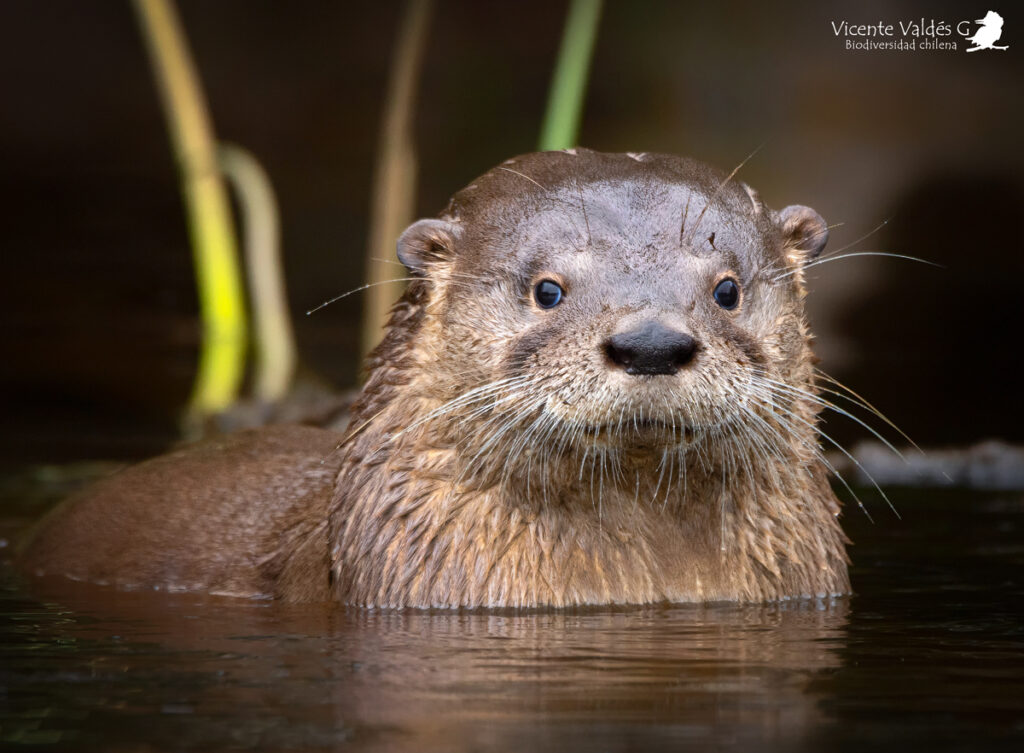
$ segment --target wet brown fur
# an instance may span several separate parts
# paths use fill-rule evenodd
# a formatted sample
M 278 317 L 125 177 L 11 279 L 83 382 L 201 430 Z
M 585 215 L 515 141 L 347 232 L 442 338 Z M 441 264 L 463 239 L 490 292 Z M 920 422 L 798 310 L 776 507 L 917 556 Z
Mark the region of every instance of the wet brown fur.
M 439 219 L 414 224 L 402 237 L 398 252 L 417 278 L 394 308 L 385 338 L 370 357 L 368 382 L 353 409 L 348 437 L 336 453 L 337 437 L 314 429 L 269 429 L 166 456 L 125 472 L 60 509 L 24 553 L 27 568 L 129 586 L 180 588 L 385 607 L 524 607 L 730 600 L 763 601 L 849 592 L 840 512 L 817 443 L 813 357 L 804 316 L 801 264 L 822 247 L 826 226 L 802 206 L 771 213 L 747 186 L 697 162 L 663 155 L 616 155 L 574 150 L 511 159 L 457 194 Z M 602 344 L 615 332 L 652 318 L 693 335 L 700 345 L 693 362 L 671 376 L 627 376 L 607 361 Z M 716 306 L 710 292 L 726 274 L 740 282 L 742 303 L 731 313 Z M 566 291 L 563 304 L 543 311 L 530 298 L 538 279 L 555 279 Z

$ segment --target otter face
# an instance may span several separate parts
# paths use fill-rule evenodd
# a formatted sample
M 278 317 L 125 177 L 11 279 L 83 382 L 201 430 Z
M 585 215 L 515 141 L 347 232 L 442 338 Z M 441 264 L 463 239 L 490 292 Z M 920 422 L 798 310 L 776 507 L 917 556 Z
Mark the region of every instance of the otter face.
M 789 404 L 811 381 L 800 264 L 821 252 L 828 237 L 825 223 L 813 210 L 795 205 L 775 214 L 763 206 L 753 190 L 699 163 L 670 156 L 605 154 L 577 151 L 527 155 L 502 164 L 456 195 L 443 219 L 414 223 L 399 240 L 399 258 L 430 287 L 424 325 L 437 328 L 442 349 L 428 354 L 431 375 L 444 374 L 451 400 L 479 416 L 491 412 L 493 432 L 511 422 L 528 425 L 531 441 L 556 445 L 643 448 L 685 446 L 710 433 L 721 435 L 750 422 L 750 414 L 776 402 Z

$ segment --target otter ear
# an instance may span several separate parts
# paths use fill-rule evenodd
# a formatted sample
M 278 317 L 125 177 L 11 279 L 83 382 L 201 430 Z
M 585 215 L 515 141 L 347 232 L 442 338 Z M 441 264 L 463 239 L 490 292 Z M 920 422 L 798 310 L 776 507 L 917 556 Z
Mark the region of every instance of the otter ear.
M 821 216 L 810 207 L 794 205 L 784 208 L 778 215 L 778 223 L 782 233 L 785 253 L 792 263 L 806 262 L 819 256 L 828 241 L 829 233 L 827 225 Z
M 458 227 L 449 222 L 437 219 L 423 219 L 414 223 L 405 230 L 397 241 L 397 258 L 413 275 L 426 275 L 431 267 L 452 257 Z

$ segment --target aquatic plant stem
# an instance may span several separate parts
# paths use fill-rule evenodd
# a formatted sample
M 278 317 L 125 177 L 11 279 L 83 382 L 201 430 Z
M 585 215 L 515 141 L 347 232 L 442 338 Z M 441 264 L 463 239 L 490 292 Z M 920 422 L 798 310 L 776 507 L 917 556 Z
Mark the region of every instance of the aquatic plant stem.
M 198 367 L 186 420 L 190 424 L 228 408 L 236 399 L 244 373 L 246 349 L 246 315 L 230 207 L 216 161 L 215 142 L 200 83 L 172 0 L 132 0 L 151 59 L 178 166 L 194 258 L 203 330 Z
M 602 0 L 571 0 L 568 15 L 550 90 L 546 113 L 542 128 L 539 147 L 542 151 L 570 148 L 576 144 L 591 60 L 602 8 Z
M 236 145 L 221 143 L 217 152 L 219 164 L 238 201 L 254 331 L 254 362 L 252 389 L 257 400 L 266 403 L 277 403 L 284 399 L 290 390 L 297 360 L 297 350 L 288 305 L 280 247 L 279 213 L 271 181 L 257 159 L 248 151 Z
M 402 293 L 401 282 L 385 282 L 396 277 L 395 267 L 387 262 L 395 259 L 395 246 L 398 236 L 413 219 L 417 171 L 417 158 L 412 136 L 412 123 L 418 79 L 429 26 L 432 0 L 408 0 L 392 62 L 385 102 L 373 184 L 370 230 L 365 269 L 365 283 L 370 286 L 364 301 L 361 354 L 364 358 L 377 343 L 383 332 L 389 309 Z

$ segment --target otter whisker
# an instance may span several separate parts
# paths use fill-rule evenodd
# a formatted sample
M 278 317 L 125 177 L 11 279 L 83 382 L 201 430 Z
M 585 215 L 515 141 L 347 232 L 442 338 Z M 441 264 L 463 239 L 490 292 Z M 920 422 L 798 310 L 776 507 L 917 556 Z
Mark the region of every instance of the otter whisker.
M 770 459 L 786 462 L 785 446 L 786 440 L 795 438 L 791 429 L 789 436 L 784 435 L 749 406 L 743 405 L 742 409 L 754 424 L 751 428 L 768 455 L 766 459 L 766 468 L 771 466 Z M 820 449 L 799 436 L 798 441 L 816 457 L 820 454 Z M 782 423 L 781 418 L 772 412 L 776 420 Z
M 491 393 L 475 397 L 474 399 L 456 407 L 457 408 L 467 407 L 479 402 L 478 406 L 456 417 L 460 423 L 472 426 L 474 421 L 479 418 L 490 415 L 492 418 L 505 416 L 519 407 L 516 403 L 521 397 L 522 384 L 511 385 L 512 391 L 500 397 L 488 400 L 492 397 Z
M 751 433 L 743 435 L 750 443 L 753 450 L 763 462 L 765 468 L 771 467 L 773 461 L 786 461 L 782 448 L 773 443 L 769 438 L 762 434 L 759 426 L 755 424 L 752 428 Z M 748 418 L 757 416 L 747 404 L 741 404 L 741 409 Z M 750 472 L 753 479 L 754 470 L 751 466 Z
M 515 458 L 525 449 L 529 446 L 531 440 L 535 434 L 546 422 L 546 416 L 542 411 L 531 423 L 529 427 L 512 444 L 508 452 L 509 458 Z M 526 484 L 526 496 L 529 500 L 531 493 L 531 481 L 534 452 L 530 452 L 527 457 Z M 502 480 L 502 485 L 508 485 L 513 466 L 510 462 L 506 467 Z
M 809 451 L 814 458 L 824 460 L 821 450 L 816 444 L 812 444 L 805 438 L 801 432 L 797 432 L 787 417 L 797 417 L 793 411 L 778 404 L 775 400 L 777 393 L 768 387 L 762 386 L 748 382 L 744 388 L 748 393 L 755 396 L 761 401 L 760 406 L 766 409 L 779 424 L 788 431 L 788 439 L 795 440 L 802 446 Z M 786 438 L 782 435 L 761 416 L 746 405 L 742 406 L 750 417 L 769 429 L 780 442 L 784 442 Z M 785 459 L 785 454 L 783 448 L 779 445 L 780 459 Z
M 497 169 L 517 175 L 527 180 L 543 190 L 548 192 L 548 189 L 532 178 L 516 170 L 502 166 L 499 166 Z
M 538 442 L 540 447 L 553 447 L 552 453 L 542 452 L 544 479 L 544 493 L 545 505 L 548 502 L 547 494 L 551 479 L 550 470 L 548 466 L 548 461 L 562 456 L 563 449 L 561 439 L 566 429 L 565 425 L 550 413 L 546 413 L 547 419 L 547 429 Z
M 315 307 L 306 311 L 306 315 L 308 316 L 339 300 L 378 285 L 393 283 L 397 282 L 414 281 L 422 279 L 418 277 L 402 277 L 368 283 L 331 298 Z
M 752 480 L 753 476 L 753 469 L 751 465 L 749 440 L 745 437 L 737 442 L 731 425 L 727 423 L 723 425 L 720 433 L 724 437 L 728 436 L 734 439 L 728 442 L 730 450 L 730 455 L 734 455 L 735 468 L 735 472 L 746 478 L 748 482 Z
M 912 261 L 939 268 L 945 268 L 941 264 L 917 257 L 887 252 L 875 251 L 867 251 L 863 252 L 854 252 L 835 256 L 823 257 L 806 263 L 796 269 L 789 270 L 775 277 L 773 282 L 777 283 L 799 272 L 827 263 L 849 258 L 874 256 L 900 259 Z
M 791 436 L 795 438 L 806 448 L 811 449 L 817 461 L 823 464 L 829 472 L 837 478 L 846 490 L 856 502 L 858 506 L 872 524 L 874 521 L 863 502 L 843 476 L 825 456 L 818 447 L 812 447 L 796 433 L 786 419 L 776 410 L 779 406 L 775 405 L 772 414 L 779 423 L 789 428 Z M 781 434 L 754 411 L 750 411 L 750 417 L 774 434 L 781 442 L 784 438 Z
M 925 259 L 908 255 L 889 252 L 877 251 L 863 251 L 861 252 L 854 252 L 837 255 L 831 255 L 827 257 L 821 257 L 804 265 L 804 269 L 839 260 L 856 257 L 871 256 L 877 256 L 908 260 L 924 264 L 938 268 L 945 268 L 944 265 Z
M 679 243 L 681 247 L 685 239 L 684 237 L 686 229 L 686 223 L 688 216 L 692 194 L 692 192 L 688 193 L 682 216 L 679 238 Z
M 507 446 L 499 445 L 499 441 L 512 429 L 518 425 L 524 420 L 523 416 L 528 416 L 542 406 L 545 401 L 544 395 L 536 395 L 534 390 L 528 390 L 524 394 L 514 396 L 520 401 L 505 407 L 502 411 L 496 412 L 490 422 L 502 421 L 492 436 L 484 443 L 483 447 L 502 447 L 507 451 L 516 445 L 518 438 L 514 438 Z M 530 398 L 534 399 L 523 402 L 522 397 Z
M 308 316 L 342 299 L 376 286 L 398 282 L 411 282 L 423 280 L 423 277 L 411 276 L 395 278 L 377 281 L 359 286 L 327 300 L 304 313 Z M 456 272 L 447 272 L 448 276 L 458 277 L 462 277 L 471 282 L 479 280 L 479 276 L 475 276 Z M 449 284 L 469 284 L 449 280 Z M 375 260 L 387 262 L 390 260 L 380 259 Z M 392 262 L 400 265 L 404 267 L 400 262 Z
M 635 516 L 637 512 L 639 503 L 640 481 L 640 473 L 638 469 L 635 473 L 634 498 L 632 511 L 632 515 Z
M 395 265 L 401 267 L 405 268 L 405 265 L 400 262 L 396 260 L 373 256 L 374 257 L 370 257 L 369 256 L 370 260 L 382 263 Z
M 725 519 L 725 511 L 726 489 L 727 484 L 726 477 L 726 463 L 722 462 L 721 489 L 719 493 L 720 539 L 720 552 L 726 552 L 725 539 L 726 530 Z M 732 464 L 732 452 L 731 445 L 727 445 L 730 468 Z
M 661 510 L 664 511 L 670 498 L 670 494 L 672 487 L 672 482 L 675 466 L 675 453 L 669 453 L 669 464 L 668 475 L 666 485 L 665 497 L 661 506 Z
M 475 469 L 478 459 L 488 459 L 492 450 L 501 446 L 501 442 L 505 435 L 514 428 L 521 419 L 521 412 L 530 413 L 541 405 L 545 397 L 537 397 L 530 403 L 522 407 L 517 406 L 516 410 L 507 411 L 498 415 L 503 418 L 505 413 L 509 413 L 510 417 L 504 420 L 504 422 L 486 441 L 482 443 L 475 455 L 471 458 L 467 464 L 469 468 Z
M 591 449 L 591 445 L 585 445 L 583 448 L 583 452 L 581 456 L 579 474 L 577 480 L 578 482 L 582 482 L 583 478 L 584 470 L 586 463 L 587 458 Z
M 751 159 L 763 148 L 767 141 L 765 141 L 757 147 L 740 162 L 719 185 L 705 204 L 695 221 L 694 225 L 689 234 L 688 240 L 692 240 L 709 206 L 719 197 L 721 193 L 745 164 Z
M 844 392 L 822 387 L 825 391 L 842 398 L 868 411 L 884 422 L 903 437 L 914 449 L 923 454 L 923 450 L 918 446 L 916 442 L 876 407 L 859 394 L 821 369 L 815 368 L 817 374 Z
M 855 246 L 877 233 L 889 223 L 890 219 L 886 218 L 870 231 L 851 242 L 839 248 L 826 253 L 825 256 L 832 256 L 841 253 L 846 250 Z
M 753 468 L 748 457 L 750 452 L 757 454 L 767 467 L 770 463 L 773 456 L 764 445 L 764 439 L 758 434 L 742 434 L 738 432 L 739 421 L 735 418 L 729 418 L 722 428 L 722 435 L 728 433 L 734 442 L 741 442 L 748 451 L 744 456 L 744 460 L 748 467 L 749 474 L 753 477 Z M 744 415 L 750 412 L 745 395 L 743 395 L 744 383 L 734 385 L 735 390 L 741 394 L 741 399 L 737 403 Z
M 873 229 L 854 241 L 832 251 L 826 253 L 816 259 L 819 261 L 825 258 L 830 258 L 842 252 L 859 244 L 876 233 L 890 221 L 886 219 Z M 786 271 L 773 280 L 773 284 L 777 284 L 787 277 L 801 273 L 816 260 L 809 259 L 793 268 Z
M 525 431 L 511 445 L 508 451 L 508 457 L 514 458 L 524 451 L 530 450 L 527 463 L 527 496 L 529 496 L 533 458 L 537 453 L 531 449 L 535 446 L 542 446 L 540 442 L 533 441 L 538 434 L 546 430 L 552 419 L 549 414 L 542 410 Z M 502 484 L 507 484 L 513 468 L 513 464 L 509 463 L 503 476 Z
M 596 459 L 591 459 L 589 466 L 590 470 L 589 485 L 589 492 L 592 506 L 594 510 L 597 510 L 597 501 L 594 492 L 594 479 L 596 464 Z M 594 447 L 594 456 L 600 450 L 596 447 Z
M 790 417 L 803 424 L 808 428 L 812 430 L 816 430 L 819 435 L 824 438 L 834 446 L 850 460 L 865 476 L 871 483 L 888 505 L 897 518 L 901 517 L 889 498 L 877 483 L 873 477 L 849 451 L 819 427 L 816 427 L 805 419 L 790 411 Z
M 418 419 L 398 433 L 393 437 L 396 439 L 428 422 L 445 415 L 457 409 L 476 402 L 487 400 L 493 393 L 519 385 L 530 380 L 529 376 L 520 376 L 493 381 L 467 391 L 447 402 Z M 507 396 L 487 404 L 486 407 L 490 408 L 501 403 L 511 396 Z
M 686 460 L 686 446 L 681 446 L 677 451 L 678 459 L 682 480 L 682 484 L 683 492 L 680 504 L 681 506 L 685 506 L 688 490 L 688 472 Z
M 588 248 L 592 248 L 593 244 L 590 225 L 582 190 L 578 178 L 575 183 L 580 202 L 580 206 L 587 231 L 587 242 Z
M 462 407 L 468 407 L 477 403 L 481 404 L 467 413 L 457 414 L 455 418 L 460 427 L 467 425 L 471 428 L 478 428 L 482 431 L 506 420 L 508 416 L 516 417 L 522 397 L 522 385 L 517 383 L 510 385 L 504 385 L 498 390 L 489 390 L 471 396 L 460 406 L 439 408 L 435 412 L 435 418 L 449 414 Z M 475 439 L 475 435 L 472 431 L 467 435 L 462 436 L 459 441 L 464 444 Z M 506 390 L 501 396 L 495 396 L 495 391 Z M 482 417 L 482 422 L 475 421 Z
M 552 455 L 556 458 L 562 458 L 566 453 L 566 451 L 572 431 L 572 425 L 566 421 L 553 422 L 553 427 L 552 432 L 554 436 L 550 443 L 554 447 Z
M 760 375 L 759 379 L 794 397 L 803 398 L 813 403 L 850 419 L 866 429 L 899 458 L 909 465 L 909 462 L 901 452 L 887 439 L 883 435 L 857 416 L 827 400 L 815 394 Z

